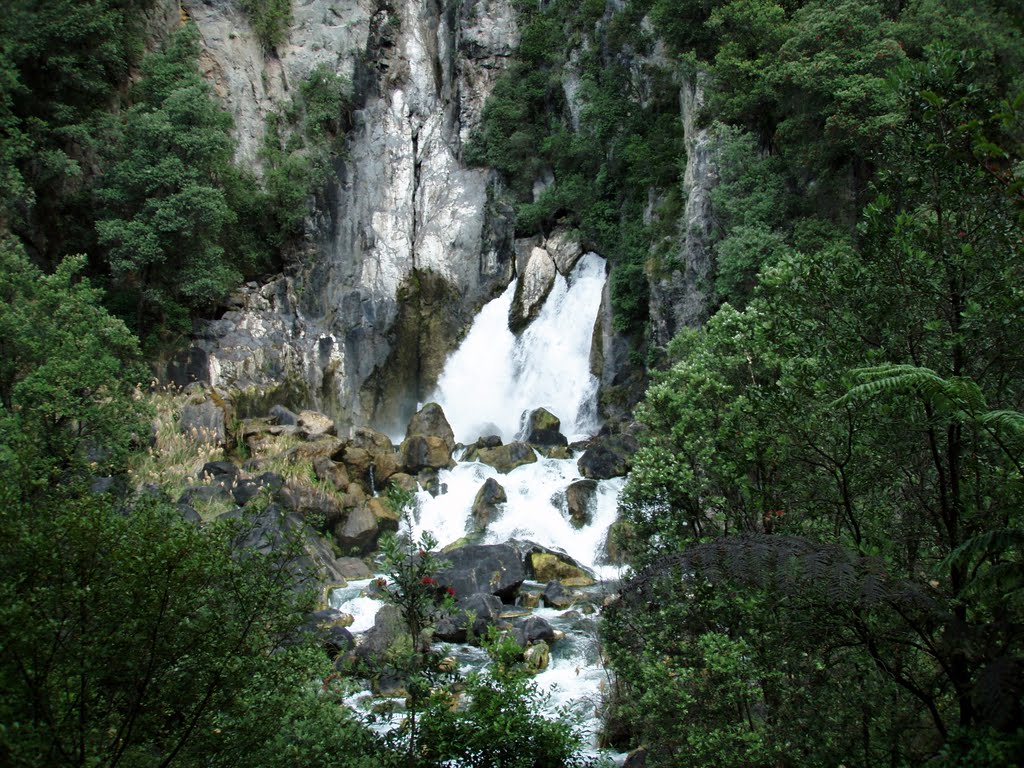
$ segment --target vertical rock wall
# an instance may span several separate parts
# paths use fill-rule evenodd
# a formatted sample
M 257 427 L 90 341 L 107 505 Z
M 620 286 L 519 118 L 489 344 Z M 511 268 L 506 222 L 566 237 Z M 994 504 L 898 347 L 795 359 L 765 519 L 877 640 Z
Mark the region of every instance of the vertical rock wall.
M 696 118 L 704 103 L 703 77 L 699 75 L 683 85 L 680 95 L 681 110 L 687 159 L 683 182 L 683 190 L 686 201 L 679 234 L 680 246 L 673 264 L 650 276 L 650 309 L 652 340 L 658 346 L 667 344 L 678 331 L 685 327 L 697 327 L 706 320 L 714 306 L 713 274 L 714 268 L 712 248 L 715 224 L 711 203 L 711 192 L 718 181 L 718 144 L 711 129 L 697 126 Z
M 177 369 L 178 378 L 201 377 L 217 384 L 260 389 L 282 388 L 290 398 L 301 398 L 344 421 L 372 422 L 386 429 L 403 422 L 434 384 L 442 363 L 479 305 L 512 279 L 513 263 L 510 219 L 495 205 L 491 179 L 485 171 L 465 168 L 461 162 L 462 144 L 478 123 L 486 96 L 518 41 L 514 12 L 507 0 L 295 0 L 289 40 L 273 52 L 264 52 L 234 0 L 187 0 L 182 4 L 202 32 L 204 71 L 235 118 L 240 160 L 257 167 L 265 117 L 317 64 L 327 64 L 353 82 L 356 110 L 346 151 L 311 215 L 302 251 L 287 273 L 263 285 L 248 284 L 222 319 L 200 327 L 188 361 Z

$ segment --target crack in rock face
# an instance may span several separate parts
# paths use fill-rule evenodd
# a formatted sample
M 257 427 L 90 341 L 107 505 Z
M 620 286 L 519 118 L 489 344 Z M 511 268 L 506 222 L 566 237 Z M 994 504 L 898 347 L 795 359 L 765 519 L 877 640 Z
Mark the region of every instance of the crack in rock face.
M 343 151 L 307 219 L 304 241 L 290 257 L 287 273 L 265 283 L 245 285 L 223 317 L 200 328 L 187 358 L 172 369 L 172 377 L 260 391 L 286 387 L 297 398 L 337 419 L 341 424 L 400 422 L 435 383 L 441 368 L 430 361 L 452 350 L 477 309 L 513 278 L 511 217 L 501 215 L 487 171 L 467 168 L 461 162 L 462 145 L 479 121 L 485 99 L 519 40 L 515 14 L 508 0 L 480 0 L 447 8 L 406 0 L 317 0 L 293 6 L 293 23 L 285 43 L 266 53 L 233 2 L 186 0 L 184 7 L 201 31 L 203 70 L 235 119 L 239 160 L 258 171 L 266 114 L 281 107 L 315 67 L 326 64 L 354 84 L 352 126 Z M 381 411 L 396 397 L 400 402 L 394 414 Z M 421 290 L 426 275 L 432 289 Z M 428 313 L 442 316 L 426 324 Z M 396 389 L 393 379 L 408 382 Z

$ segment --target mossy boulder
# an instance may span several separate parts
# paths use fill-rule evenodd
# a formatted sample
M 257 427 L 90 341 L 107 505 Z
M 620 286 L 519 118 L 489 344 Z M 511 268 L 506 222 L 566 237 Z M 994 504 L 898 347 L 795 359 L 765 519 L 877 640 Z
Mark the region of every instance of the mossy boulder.
M 492 467 L 502 474 L 506 474 L 516 468 L 537 461 L 537 454 L 527 443 L 517 441 L 492 448 L 480 448 L 474 447 L 467 451 L 465 461 L 479 461 Z

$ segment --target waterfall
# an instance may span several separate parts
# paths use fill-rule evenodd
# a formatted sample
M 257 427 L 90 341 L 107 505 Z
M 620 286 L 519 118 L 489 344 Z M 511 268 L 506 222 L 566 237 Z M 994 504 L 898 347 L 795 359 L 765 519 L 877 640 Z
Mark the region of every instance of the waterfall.
M 598 425 L 596 406 L 597 381 L 590 371 L 590 351 L 594 324 L 600 306 L 605 277 L 605 259 L 590 252 L 581 258 L 567 280 L 559 274 L 539 315 L 518 338 L 508 329 L 508 315 L 516 285 L 515 280 L 500 297 L 483 307 L 460 348 L 448 359 L 433 399 L 441 405 L 459 441 L 469 444 L 482 435 L 499 434 L 505 442 L 516 437 L 523 411 L 543 406 L 562 420 L 562 432 L 572 439 L 595 433 Z
M 482 435 L 499 435 L 505 443 L 517 437 L 523 412 L 542 406 L 561 419 L 563 433 L 571 440 L 592 436 L 599 427 L 596 404 L 597 382 L 590 372 L 592 333 L 600 307 L 605 278 L 605 260 L 595 254 L 584 255 L 567 279 L 559 275 L 536 320 L 517 338 L 508 330 L 508 318 L 516 283 L 482 309 L 459 349 L 449 358 L 433 398 L 442 407 L 458 441 L 468 445 Z M 501 484 L 508 496 L 499 516 L 486 526 L 483 543 L 501 543 L 512 539 L 527 540 L 564 553 L 605 581 L 619 577 L 618 568 L 602 564 L 608 529 L 615 519 L 623 478 L 598 482 L 588 522 L 577 529 L 570 523 L 565 508 L 565 489 L 580 476 L 575 458 L 555 459 L 538 456 L 538 460 L 502 474 L 486 464 L 465 460 L 437 475 L 441 492 L 436 497 L 421 489 L 409 533 L 414 539 L 429 530 L 443 546 L 457 542 L 473 530 L 472 504 L 483 483 L 491 478 Z M 535 611 L 566 635 L 553 645 L 550 666 L 535 678 L 540 686 L 551 694 L 550 716 L 557 716 L 556 706 L 574 709 L 591 732 L 597 728 L 594 706 L 599 687 L 607 678 L 597 645 L 595 617 L 551 609 Z M 356 632 L 371 626 L 375 602 L 357 585 L 333 592 L 331 605 L 353 615 Z M 475 648 L 460 646 L 451 650 L 465 671 L 488 663 L 486 654 Z M 602 586 L 589 587 L 590 600 L 600 605 Z

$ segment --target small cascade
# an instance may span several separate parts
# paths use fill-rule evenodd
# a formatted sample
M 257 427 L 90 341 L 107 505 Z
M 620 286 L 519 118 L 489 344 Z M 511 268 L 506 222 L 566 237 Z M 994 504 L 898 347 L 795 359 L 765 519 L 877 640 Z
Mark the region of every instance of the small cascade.
M 570 440 L 597 432 L 596 396 L 598 383 L 590 371 L 590 353 L 594 323 L 599 310 L 605 278 L 606 261 L 590 252 L 582 257 L 568 278 L 559 275 L 538 317 L 518 338 L 508 329 L 508 317 L 516 285 L 515 280 L 500 297 L 484 306 L 462 344 L 446 364 L 433 399 L 441 405 L 455 433 L 456 440 L 468 444 L 482 435 L 498 434 L 505 442 L 513 439 L 518 432 L 523 411 L 543 406 L 562 419 L 562 430 Z

